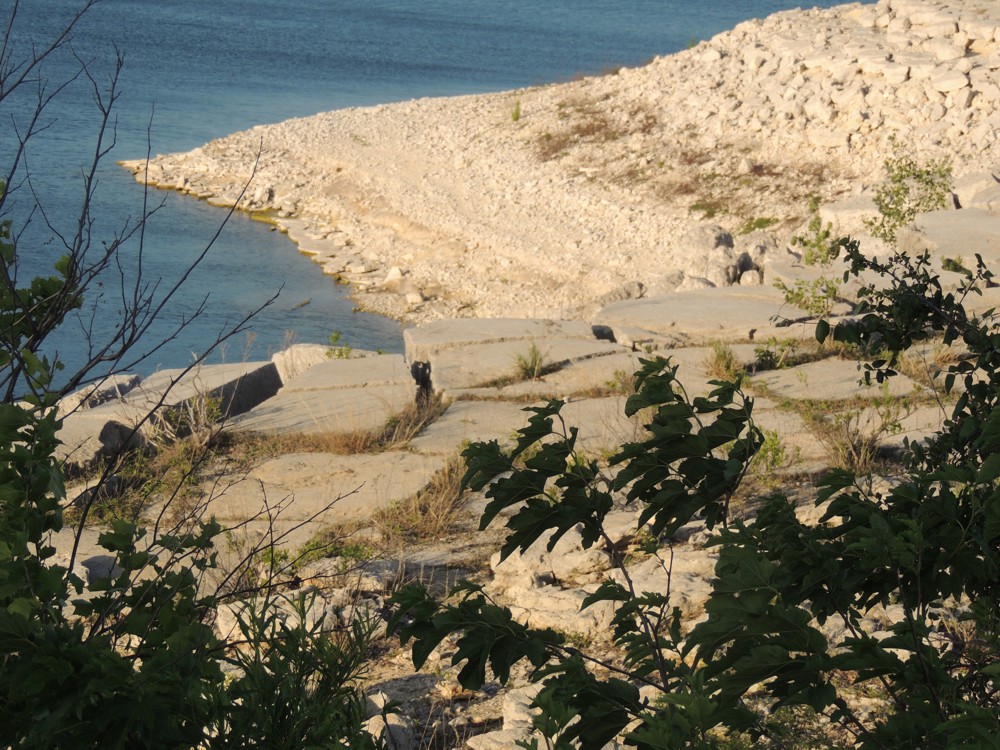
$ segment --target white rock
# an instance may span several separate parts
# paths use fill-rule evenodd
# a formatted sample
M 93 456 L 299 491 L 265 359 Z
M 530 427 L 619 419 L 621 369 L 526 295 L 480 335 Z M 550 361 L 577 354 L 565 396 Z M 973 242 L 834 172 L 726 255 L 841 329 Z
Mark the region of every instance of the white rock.
M 967 75 L 959 71 L 951 69 L 952 70 L 942 70 L 932 78 L 931 82 L 934 89 L 942 93 L 948 93 L 969 86 L 969 79 Z

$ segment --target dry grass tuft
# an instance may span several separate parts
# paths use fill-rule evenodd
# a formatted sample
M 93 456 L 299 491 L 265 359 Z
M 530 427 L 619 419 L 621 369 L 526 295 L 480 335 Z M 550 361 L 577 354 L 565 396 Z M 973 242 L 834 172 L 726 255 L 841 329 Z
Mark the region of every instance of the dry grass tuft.
M 726 343 L 719 341 L 713 341 L 711 347 L 711 352 L 707 354 L 703 364 L 706 374 L 713 378 L 723 380 L 732 381 L 745 370 L 743 364 L 739 361 L 731 347 Z
M 289 453 L 330 453 L 344 455 L 379 452 L 402 449 L 428 425 L 437 419 L 444 411 L 446 406 L 438 395 L 428 399 L 419 399 L 398 415 L 389 419 L 381 430 L 375 431 L 360 430 L 345 432 L 295 433 L 274 435 L 257 433 L 226 433 L 221 442 L 225 457 L 239 466 L 249 467 L 266 459 Z
M 381 534 L 384 542 L 394 546 L 408 543 L 438 540 L 457 530 L 463 516 L 462 512 L 464 493 L 462 485 L 465 464 L 460 455 L 452 456 L 423 490 L 410 498 L 394 503 L 388 508 L 376 511 L 371 517 L 375 527 Z

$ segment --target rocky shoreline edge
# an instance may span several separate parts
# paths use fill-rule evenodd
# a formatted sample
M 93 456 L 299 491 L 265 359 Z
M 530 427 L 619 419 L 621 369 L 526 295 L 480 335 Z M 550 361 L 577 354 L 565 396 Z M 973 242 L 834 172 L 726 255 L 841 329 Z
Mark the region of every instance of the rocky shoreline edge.
M 854 216 L 841 212 L 841 230 L 858 233 L 866 192 L 881 177 L 874 168 L 891 155 L 894 140 L 921 158 L 949 158 L 959 179 L 977 180 L 1000 165 L 999 10 L 984 0 L 884 0 L 873 5 L 850 4 L 826 10 L 791 11 L 748 22 L 682 52 L 606 76 L 497 94 L 430 99 L 324 113 L 236 133 L 189 152 L 124 164 L 141 181 L 268 217 L 329 273 L 351 284 L 361 307 L 412 323 L 446 317 L 587 318 L 608 302 L 691 288 L 774 281 L 768 267 L 787 263 L 784 245 L 806 216 L 811 197 L 824 204 L 853 200 Z M 750 256 L 754 269 L 720 270 L 698 241 L 706 224 L 728 231 L 736 245 L 723 256 Z

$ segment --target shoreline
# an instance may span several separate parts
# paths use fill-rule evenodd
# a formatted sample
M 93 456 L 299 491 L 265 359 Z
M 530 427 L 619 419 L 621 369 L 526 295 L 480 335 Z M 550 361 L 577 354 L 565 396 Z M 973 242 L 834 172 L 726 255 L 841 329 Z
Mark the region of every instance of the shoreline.
M 781 261 L 788 238 L 803 221 L 811 195 L 827 203 L 858 194 L 879 176 L 871 170 L 891 153 L 889 138 L 894 135 L 920 158 L 951 157 L 957 174 L 1000 168 L 1000 88 L 994 82 L 1000 74 L 1000 10 L 981 0 L 944 3 L 882 0 L 876 5 L 845 5 L 826 10 L 788 11 L 746 22 L 692 48 L 616 74 L 505 92 L 412 101 L 329 112 L 236 133 L 183 154 L 158 156 L 149 164 L 149 184 L 191 194 L 216 205 L 231 207 L 262 143 L 257 176 L 238 209 L 267 216 L 328 274 L 348 282 L 360 308 L 412 323 L 444 317 L 522 317 L 587 318 L 607 302 L 713 284 L 689 235 L 718 224 L 734 237 L 734 251 L 757 257 L 766 284 L 767 253 Z M 145 162 L 126 162 L 142 182 Z

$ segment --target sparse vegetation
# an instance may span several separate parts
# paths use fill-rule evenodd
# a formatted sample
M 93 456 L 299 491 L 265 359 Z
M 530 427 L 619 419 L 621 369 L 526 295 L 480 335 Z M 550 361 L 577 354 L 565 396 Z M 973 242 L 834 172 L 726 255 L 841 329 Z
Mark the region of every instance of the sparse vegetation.
M 523 354 L 517 354 L 514 360 L 515 372 L 514 381 L 534 381 L 553 371 L 554 364 L 546 361 L 546 356 L 538 347 L 536 341 L 531 341 L 527 351 Z
M 342 342 L 342 332 L 335 330 L 327 337 L 331 347 L 327 351 L 328 358 L 337 359 L 347 359 L 351 358 L 353 350 L 351 346 Z
M 818 441 L 825 447 L 837 466 L 859 475 L 869 473 L 874 470 L 883 454 L 882 449 L 885 438 L 899 433 L 902 428 L 902 422 L 915 408 L 910 399 L 891 395 L 885 383 L 870 396 L 857 398 L 853 404 L 803 403 L 801 413 Z
M 580 143 L 604 143 L 618 139 L 625 133 L 614 124 L 600 102 L 596 102 L 581 99 L 564 103 L 560 110 L 562 116 L 572 121 L 568 127 L 556 133 L 546 132 L 538 140 L 538 156 L 544 162 L 563 156 L 573 146 Z M 633 120 L 634 126 L 640 129 L 655 127 L 655 117 L 650 114 L 651 120 L 636 113 Z
M 616 657 L 552 630 L 523 626 L 475 584 L 458 585 L 449 601 L 439 603 L 416 586 L 396 594 L 392 625 L 412 647 L 416 667 L 446 637 L 458 638 L 453 657 L 463 687 L 477 689 L 489 669 L 503 683 L 516 662 L 528 662 L 532 681 L 542 683 L 534 726 L 549 747 L 595 750 L 618 738 L 638 748 L 843 747 L 992 747 L 1000 730 L 1000 702 L 995 684 L 1000 644 L 1000 527 L 995 523 L 1000 447 L 1000 349 L 995 318 L 972 315 L 961 301 L 993 276 L 981 263 L 958 294 L 945 294 L 926 257 L 897 254 L 885 262 L 862 255 L 855 240 L 839 242 L 853 275 L 875 274 L 881 281 L 862 287 L 860 314 L 832 325 L 823 319 L 816 326 L 817 341 L 834 340 L 877 355 L 863 370 L 866 381 L 881 383 L 892 376 L 900 353 L 936 334 L 966 347 L 947 368 L 945 391 L 960 382 L 962 391 L 941 431 L 924 443 L 906 445 L 895 483 L 884 489 L 865 477 L 877 458 L 877 436 L 897 431 L 906 403 L 882 390 L 840 421 L 823 418 L 823 434 L 841 428 L 845 466 L 822 479 L 815 500 L 820 523 L 800 521 L 795 505 L 778 492 L 761 498 L 751 522 L 731 515 L 730 500 L 768 439 L 753 423 L 751 403 L 734 383 L 721 383 L 710 396 L 689 401 L 676 381 L 676 367 L 662 360 L 645 362 L 625 414 L 652 408 L 645 439 L 625 445 L 609 461 L 620 469 L 610 484 L 598 465 L 576 454 L 576 431 L 563 425 L 558 401 L 536 409 L 509 452 L 492 443 L 472 445 L 466 452 L 468 485 L 487 494 L 483 525 L 509 510 L 502 558 L 547 540 L 550 552 L 563 534 L 577 528 L 585 547 L 609 543 L 604 519 L 616 508 L 612 492 L 641 507 L 635 538 L 645 535 L 664 561 L 663 589 L 637 591 L 623 560 L 611 559 L 615 574 L 589 595 L 582 607 L 612 601 Z M 671 599 L 671 533 L 696 519 L 710 532 L 717 557 L 714 588 L 699 621 L 692 625 Z M 773 443 L 768 461 L 782 461 L 784 452 Z
M 737 234 L 744 235 L 757 231 L 762 231 L 777 224 L 781 221 L 774 217 L 759 217 L 746 220 L 737 231 Z
M 946 271 L 967 275 L 971 275 L 972 271 L 965 266 L 962 257 L 952 258 L 945 257 L 942 261 L 942 269 Z
M 911 225 L 918 214 L 944 208 L 951 189 L 952 171 L 950 162 L 944 159 L 920 162 L 894 137 L 891 141 L 892 154 L 884 163 L 887 179 L 875 188 L 874 200 L 878 213 L 865 221 L 865 226 L 871 234 L 891 247 L 895 246 L 898 230 Z
M 824 273 L 813 279 L 797 279 L 791 287 L 779 280 L 774 283 L 775 287 L 784 293 L 786 302 L 800 308 L 813 316 L 821 317 L 829 315 L 840 295 L 840 282 L 834 277 L 829 277 Z M 810 217 L 805 234 L 793 237 L 792 244 L 802 248 L 802 261 L 807 266 L 827 269 L 838 256 L 840 252 L 840 240 L 834 237 L 832 224 L 828 223 L 824 224 L 820 215 L 818 202 L 815 198 L 810 201 Z
M 701 213 L 701 219 L 711 219 L 716 217 L 716 215 L 723 211 L 722 205 L 718 200 L 702 198 L 691 204 L 688 208 L 693 212 Z
M 789 338 L 780 340 L 772 336 L 765 344 L 755 347 L 755 358 L 754 371 L 758 371 L 780 369 L 791 364 L 799 347 L 799 343 L 794 339 Z
M 733 380 L 745 369 L 729 345 L 720 341 L 714 341 L 711 345 L 711 352 L 707 355 L 704 365 L 706 373 L 711 377 L 724 380 Z
M 385 544 L 396 546 L 417 542 L 437 541 L 457 530 L 463 517 L 462 511 L 464 489 L 462 485 L 462 476 L 464 472 L 464 461 L 457 455 L 448 460 L 444 467 L 436 473 L 427 486 L 413 497 L 392 503 L 387 509 L 374 512 L 372 519 Z
M 777 430 L 762 430 L 763 440 L 757 454 L 751 462 L 749 476 L 752 482 L 762 487 L 768 491 L 773 491 L 780 486 L 782 479 L 781 473 L 795 466 L 800 460 L 801 452 L 799 448 L 787 448 Z

